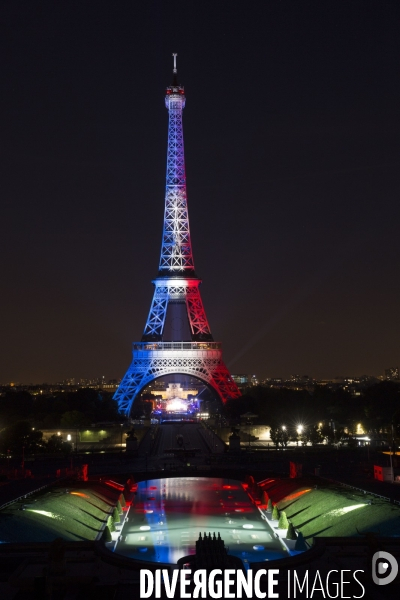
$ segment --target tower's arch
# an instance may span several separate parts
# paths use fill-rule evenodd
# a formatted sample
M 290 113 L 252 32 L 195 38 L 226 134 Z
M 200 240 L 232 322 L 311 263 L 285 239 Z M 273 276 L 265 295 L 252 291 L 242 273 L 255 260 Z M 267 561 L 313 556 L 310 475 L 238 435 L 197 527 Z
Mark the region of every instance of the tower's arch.
M 236 385 L 222 360 L 221 344 L 214 342 L 156 342 L 152 343 L 141 342 L 133 344 L 133 359 L 130 367 L 124 377 L 114 397 L 118 400 L 120 410 L 126 414 L 130 414 L 134 400 L 145 387 L 154 380 L 167 375 L 182 374 L 194 377 L 213 388 L 224 404 L 228 398 L 240 396 Z

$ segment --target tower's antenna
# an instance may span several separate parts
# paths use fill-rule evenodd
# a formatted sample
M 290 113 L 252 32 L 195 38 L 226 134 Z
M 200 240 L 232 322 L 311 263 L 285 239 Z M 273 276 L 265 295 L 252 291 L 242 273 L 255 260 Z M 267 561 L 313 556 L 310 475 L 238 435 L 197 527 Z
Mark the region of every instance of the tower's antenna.
M 176 60 L 177 54 L 178 53 L 173 53 L 172 55 L 174 59 L 174 64 L 173 73 L 176 74 L 177 74 Z

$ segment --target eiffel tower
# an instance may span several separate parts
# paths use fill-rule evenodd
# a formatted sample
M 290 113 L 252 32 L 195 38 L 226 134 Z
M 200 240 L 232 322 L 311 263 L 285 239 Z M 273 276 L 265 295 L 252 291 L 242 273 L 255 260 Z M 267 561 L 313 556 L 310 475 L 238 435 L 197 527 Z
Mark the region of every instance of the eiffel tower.
M 191 243 L 187 203 L 182 114 L 186 99 L 183 86 L 178 83 L 176 60 L 174 53 L 173 84 L 166 89 L 165 102 L 169 115 L 166 185 L 164 220 L 164 226 L 158 276 L 153 282 L 155 289 L 149 314 L 141 341 L 133 343 L 133 360 L 113 397 L 118 403 L 120 411 L 129 415 L 136 396 L 152 381 L 160 377 L 172 374 L 182 374 L 195 377 L 214 389 L 223 402 L 241 395 L 222 359 L 222 345 L 213 339 L 201 298 L 199 287 L 201 283 L 195 272 Z

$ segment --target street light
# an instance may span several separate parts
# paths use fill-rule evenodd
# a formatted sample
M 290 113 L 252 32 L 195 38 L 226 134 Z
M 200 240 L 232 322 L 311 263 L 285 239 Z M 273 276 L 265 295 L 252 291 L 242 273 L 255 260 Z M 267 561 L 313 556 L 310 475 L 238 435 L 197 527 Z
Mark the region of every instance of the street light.
M 301 434 L 304 428 L 302 424 L 298 425 L 296 430 L 298 435 L 302 435 Z M 299 443 L 298 437 L 296 441 L 297 443 L 297 447 Z
M 284 434 L 282 433 L 281 438 L 282 452 L 284 448 L 285 446 L 286 448 L 285 442 L 286 440 Z M 281 430 L 282 428 L 282 432 L 287 432 L 286 431 L 286 425 L 282 425 Z

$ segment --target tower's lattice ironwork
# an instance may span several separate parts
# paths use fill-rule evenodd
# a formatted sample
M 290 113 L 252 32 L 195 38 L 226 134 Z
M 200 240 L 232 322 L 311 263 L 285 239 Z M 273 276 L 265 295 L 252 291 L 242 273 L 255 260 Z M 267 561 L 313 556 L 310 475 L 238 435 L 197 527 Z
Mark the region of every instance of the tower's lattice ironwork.
M 214 342 L 203 305 L 199 288 L 201 280 L 196 277 L 192 251 L 187 203 L 182 114 L 186 99 L 183 85 L 178 85 L 175 53 L 174 56 L 173 84 L 166 89 L 165 101 L 169 114 L 167 164 L 164 225 L 158 277 L 153 281 L 155 288 L 153 298 L 141 342 L 133 344 L 133 359 L 113 398 L 118 401 L 120 410 L 129 415 L 135 397 L 148 383 L 161 376 L 180 373 L 196 377 L 213 387 L 223 401 L 241 395 L 223 361 L 221 343 Z M 176 328 L 176 321 L 183 326 Z M 170 311 L 169 326 L 166 325 Z

